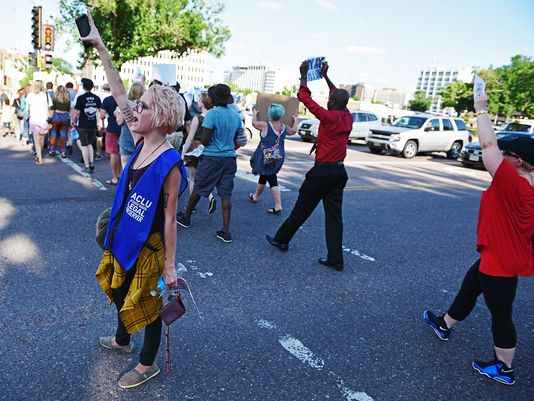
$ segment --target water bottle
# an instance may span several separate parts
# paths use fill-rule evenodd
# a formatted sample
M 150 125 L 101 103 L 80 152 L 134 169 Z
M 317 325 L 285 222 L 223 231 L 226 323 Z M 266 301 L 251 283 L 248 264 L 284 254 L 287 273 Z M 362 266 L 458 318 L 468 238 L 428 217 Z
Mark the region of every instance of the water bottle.
M 163 298 L 165 294 L 167 291 L 167 287 L 164 280 L 163 276 L 160 276 L 160 277 L 157 283 L 157 288 L 153 289 L 150 291 L 150 295 L 154 297 L 158 297 Z

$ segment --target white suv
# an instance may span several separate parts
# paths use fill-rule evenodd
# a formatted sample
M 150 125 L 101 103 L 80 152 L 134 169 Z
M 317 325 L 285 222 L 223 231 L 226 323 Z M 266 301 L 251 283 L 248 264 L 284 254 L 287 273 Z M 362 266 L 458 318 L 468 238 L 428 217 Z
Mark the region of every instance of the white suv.
M 361 139 L 366 140 L 370 132 L 370 129 L 379 128 L 380 126 L 380 122 L 377 116 L 371 112 L 357 111 L 351 113 L 353 121 L 352 130 L 349 137 L 349 140 L 354 140 Z M 298 126 L 298 132 L 304 142 L 316 140 L 318 134 L 319 120 L 315 119 L 308 119 L 300 122 Z
M 463 148 L 470 140 L 470 135 L 463 120 L 458 118 L 449 118 L 445 116 L 439 116 L 428 114 L 420 113 L 399 118 L 392 126 L 385 126 L 378 129 L 372 129 L 367 141 L 368 147 L 372 153 L 382 153 L 386 151 L 396 154 L 400 154 L 406 158 L 413 158 L 420 152 L 446 152 L 448 157 L 454 159 L 458 158 Z

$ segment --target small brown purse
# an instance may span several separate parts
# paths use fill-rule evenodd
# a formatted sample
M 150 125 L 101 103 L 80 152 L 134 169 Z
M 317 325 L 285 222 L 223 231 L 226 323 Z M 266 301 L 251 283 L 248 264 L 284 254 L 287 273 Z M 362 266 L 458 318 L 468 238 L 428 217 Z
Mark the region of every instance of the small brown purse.
M 161 318 L 165 325 L 169 326 L 175 321 L 184 315 L 186 311 L 185 306 L 178 291 L 172 293 L 168 298 L 168 302 L 162 307 L 160 314 Z

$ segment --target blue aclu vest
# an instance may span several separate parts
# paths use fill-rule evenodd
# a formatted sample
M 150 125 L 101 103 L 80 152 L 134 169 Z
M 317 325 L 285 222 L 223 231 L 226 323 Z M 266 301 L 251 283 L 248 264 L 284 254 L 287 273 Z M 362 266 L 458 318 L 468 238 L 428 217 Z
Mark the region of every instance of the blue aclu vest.
M 141 251 L 150 234 L 156 213 L 161 191 L 166 178 L 172 168 L 178 165 L 181 175 L 180 196 L 187 187 L 187 172 L 180 155 L 175 149 L 170 149 L 162 153 L 147 169 L 132 189 L 128 192 L 129 180 L 129 171 L 131 165 L 140 151 L 142 145 L 139 145 L 134 153 L 130 158 L 121 175 L 113 203 L 109 222 L 106 233 L 104 246 L 106 250 L 111 250 L 112 255 L 117 259 L 121 267 L 127 272 L 134 266 Z

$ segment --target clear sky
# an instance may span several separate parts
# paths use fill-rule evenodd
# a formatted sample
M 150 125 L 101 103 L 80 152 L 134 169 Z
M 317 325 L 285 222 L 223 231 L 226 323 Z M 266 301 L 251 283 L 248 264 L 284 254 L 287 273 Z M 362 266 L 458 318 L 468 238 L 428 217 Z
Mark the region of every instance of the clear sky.
M 378 86 L 389 86 L 414 90 L 417 68 L 430 65 L 449 66 L 497 66 L 507 63 L 512 55 L 521 54 L 534 57 L 534 0 L 425 0 L 377 0 L 371 1 L 349 0 L 224 0 L 226 7 L 223 18 L 232 31 L 232 38 L 227 44 L 226 56 L 216 62 L 216 70 L 221 71 L 234 65 L 265 64 L 280 67 L 286 77 L 298 77 L 298 66 L 301 60 L 310 56 L 324 56 L 330 61 L 332 79 L 337 83 L 354 83 L 362 81 Z M 59 0 L 0 0 L 2 11 L 0 15 L 0 47 L 29 50 L 31 43 L 30 30 L 31 6 L 42 3 L 46 15 L 57 15 Z

